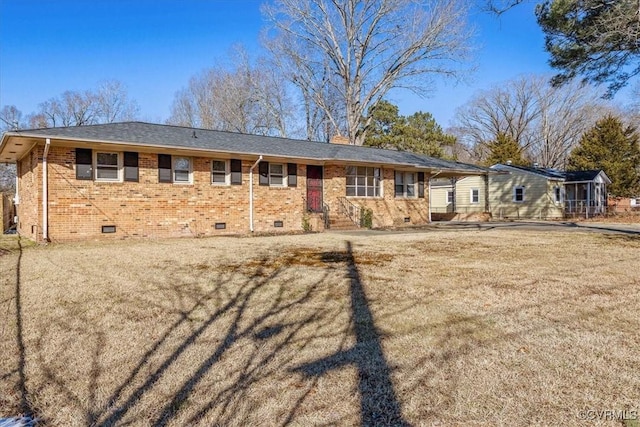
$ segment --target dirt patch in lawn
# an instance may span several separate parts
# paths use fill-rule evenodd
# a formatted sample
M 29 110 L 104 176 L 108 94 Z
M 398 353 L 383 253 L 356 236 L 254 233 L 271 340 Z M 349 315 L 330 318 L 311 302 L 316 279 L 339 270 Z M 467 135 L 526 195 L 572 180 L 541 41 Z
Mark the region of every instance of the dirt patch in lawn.
M 240 239 L 224 238 L 93 243 L 20 248 L 0 257 L 0 402 L 0 417 L 35 412 L 46 425 L 343 425 L 580 425 L 584 411 L 639 411 L 640 317 L 636 303 L 640 298 L 640 280 L 637 274 L 640 240 L 637 236 L 611 236 L 592 233 L 495 230 L 362 235 L 321 234 Z

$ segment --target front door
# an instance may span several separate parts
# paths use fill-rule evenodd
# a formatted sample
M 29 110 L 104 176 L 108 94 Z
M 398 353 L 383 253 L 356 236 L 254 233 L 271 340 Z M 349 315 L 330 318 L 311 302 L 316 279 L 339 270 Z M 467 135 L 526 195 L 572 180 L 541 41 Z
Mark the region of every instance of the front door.
M 311 212 L 322 212 L 323 202 L 323 170 L 322 166 L 307 165 L 307 209 Z

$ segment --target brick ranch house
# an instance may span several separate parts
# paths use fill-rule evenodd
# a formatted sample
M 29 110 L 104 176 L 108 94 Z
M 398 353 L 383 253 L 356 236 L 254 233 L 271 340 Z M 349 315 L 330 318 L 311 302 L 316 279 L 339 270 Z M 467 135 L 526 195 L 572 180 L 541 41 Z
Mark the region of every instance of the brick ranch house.
M 198 236 L 297 231 L 310 227 L 315 231 L 345 223 L 358 226 L 363 212 L 367 212 L 373 227 L 417 225 L 430 222 L 429 195 L 430 177 L 466 176 L 486 173 L 483 168 L 400 151 L 307 141 L 135 122 L 5 132 L 0 141 L 0 161 L 17 164 L 16 197 L 17 229 L 21 235 L 37 241 L 66 241 L 101 238 Z

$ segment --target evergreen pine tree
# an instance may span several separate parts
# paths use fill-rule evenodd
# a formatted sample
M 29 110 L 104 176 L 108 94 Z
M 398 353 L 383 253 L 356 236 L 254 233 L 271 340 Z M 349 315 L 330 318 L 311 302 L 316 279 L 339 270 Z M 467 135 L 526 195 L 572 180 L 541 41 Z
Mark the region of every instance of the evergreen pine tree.
M 603 169 L 612 182 L 608 189 L 612 195 L 623 197 L 636 196 L 640 194 L 640 153 L 639 138 L 634 128 L 630 126 L 625 127 L 619 118 L 609 115 L 598 121 L 594 127 L 582 136 L 579 146 L 574 149 L 570 155 L 568 165 L 568 170 L 588 170 Z
M 522 153 L 522 149 L 515 139 L 509 135 L 502 132 L 500 132 L 495 140 L 488 143 L 487 147 L 489 151 L 489 156 L 485 161 L 485 165 L 489 166 L 500 163 L 505 164 L 510 161 L 514 165 L 526 165 L 527 162 Z

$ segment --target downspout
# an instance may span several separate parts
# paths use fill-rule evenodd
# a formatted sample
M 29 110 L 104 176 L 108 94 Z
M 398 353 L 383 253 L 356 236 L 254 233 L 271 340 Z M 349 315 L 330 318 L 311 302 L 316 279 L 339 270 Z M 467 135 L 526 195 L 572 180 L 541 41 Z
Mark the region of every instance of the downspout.
M 43 157 L 42 195 L 42 235 L 43 241 L 47 242 L 49 241 L 48 230 L 48 166 L 47 159 L 48 153 L 50 146 L 50 138 L 46 138 L 46 140 Z
M 428 189 L 428 222 L 431 223 L 432 221 L 432 212 L 431 205 L 432 201 L 431 188 L 431 182 L 433 178 L 437 177 L 442 171 L 441 169 L 434 174 L 429 176 Z
M 249 215 L 249 220 L 250 230 L 253 234 L 254 229 L 253 220 L 253 206 L 254 202 L 253 193 L 253 171 L 263 159 L 263 155 L 260 155 L 256 162 L 251 166 L 250 170 L 249 181 L 250 187 L 249 210 L 250 210 Z

